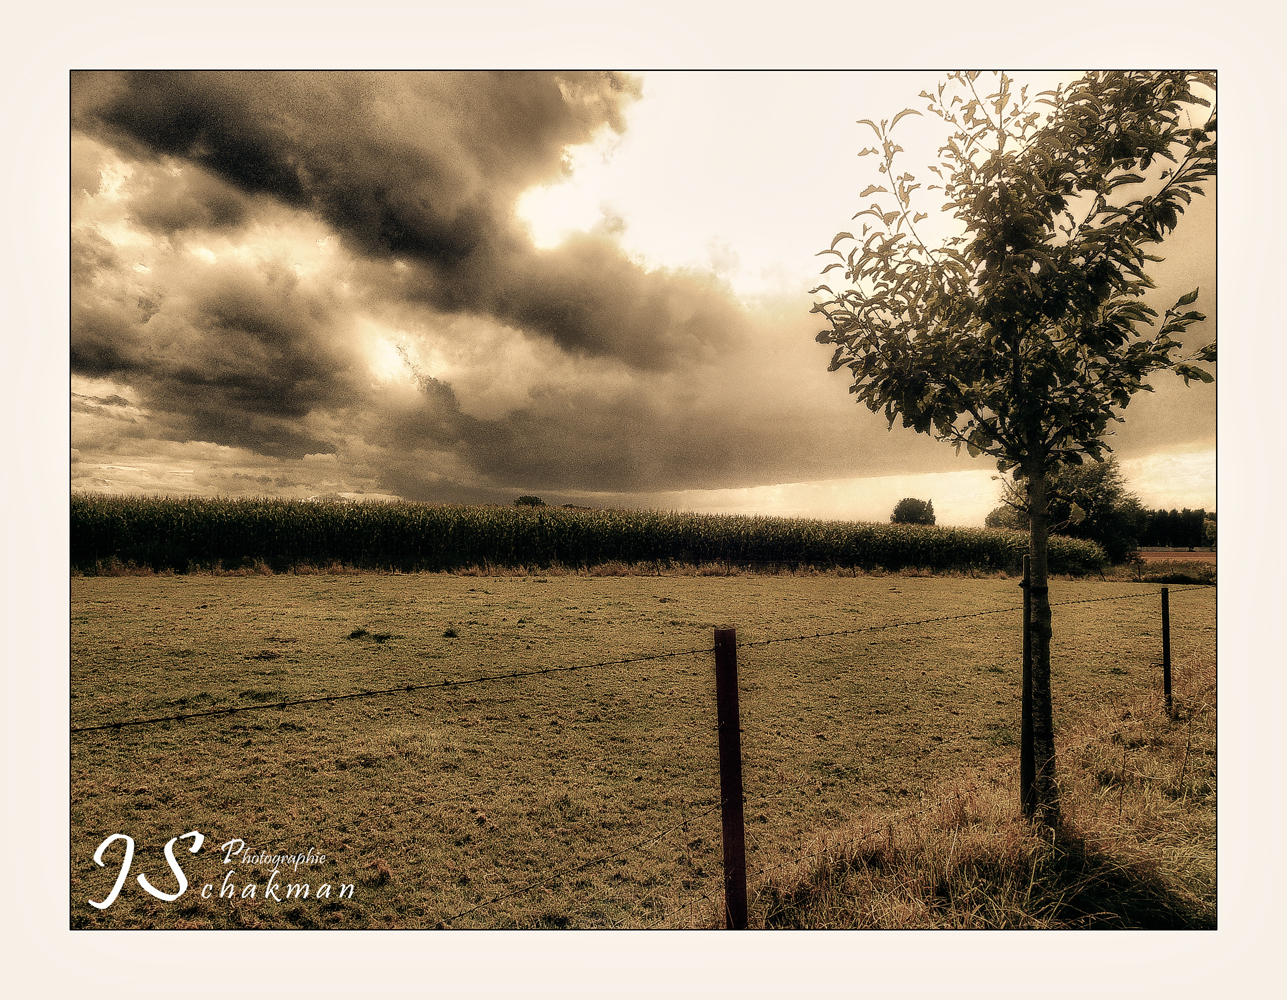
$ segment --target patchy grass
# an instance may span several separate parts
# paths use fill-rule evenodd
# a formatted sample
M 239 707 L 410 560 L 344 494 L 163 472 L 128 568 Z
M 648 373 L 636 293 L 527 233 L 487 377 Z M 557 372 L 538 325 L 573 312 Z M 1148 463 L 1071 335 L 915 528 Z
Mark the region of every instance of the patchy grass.
M 990 768 L 942 783 L 922 808 L 900 814 L 872 813 L 817 838 L 814 855 L 784 871 L 772 872 L 757 886 L 751 908 L 762 928 L 1110 928 L 1163 929 L 1216 927 L 1216 677 L 1213 659 L 1194 659 L 1176 676 L 1173 687 L 1175 718 L 1166 718 L 1158 692 L 1139 692 L 1099 708 L 1060 733 L 1058 760 L 1063 821 L 1057 830 L 1041 829 L 1018 818 L 1013 769 Z M 707 912 L 707 920 L 717 926 L 717 913 Z
M 1156 558 L 1161 554 L 1154 552 L 1145 554 L 1131 562 L 1109 568 L 1105 572 L 1104 579 L 1112 581 L 1130 581 L 1163 585 L 1215 585 L 1217 581 L 1217 564 L 1213 558 L 1190 559 L 1178 558 Z M 1204 553 L 1205 557 L 1215 553 Z
M 905 576 L 588 576 L 543 572 L 541 576 L 394 575 L 102 576 L 71 580 L 72 728 L 232 708 L 239 713 L 75 733 L 71 737 L 71 921 L 77 927 L 483 928 L 705 926 L 722 885 L 712 647 L 713 627 L 738 628 L 748 852 L 760 921 L 769 924 L 768 872 L 782 878 L 832 835 L 863 836 L 864 823 L 917 811 L 936 801 L 945 781 L 973 781 L 976 812 L 1015 801 L 999 779 L 1017 770 L 1020 592 L 1014 580 Z M 1055 607 L 1055 698 L 1061 743 L 1097 709 L 1147 702 L 1160 686 L 1160 617 L 1156 589 L 1138 584 L 1054 580 Z M 1193 658 L 1214 655 L 1215 591 L 1206 588 L 1171 595 L 1173 657 L 1178 677 Z M 275 884 L 310 885 L 308 899 L 265 900 L 271 866 L 225 861 L 221 844 L 238 841 L 268 856 L 312 852 L 326 860 L 280 870 Z M 206 837 L 197 855 L 175 847 L 190 887 L 175 903 L 154 899 L 134 881 L 140 872 L 167 893 L 177 889 L 163 853 L 166 841 L 194 829 Z M 116 832 L 137 844 L 130 879 L 109 909 L 94 908 L 112 890 L 124 845 L 117 840 L 95 866 L 94 850 Z M 1177 790 L 1184 809 L 1207 780 L 1196 734 Z M 1120 717 L 1113 728 L 1091 728 L 1105 748 L 1104 775 L 1137 733 Z M 1101 813 L 1121 797 L 1123 816 L 1131 816 L 1132 788 L 1100 786 Z M 326 695 L 338 700 L 282 708 L 257 706 Z M 1163 803 L 1160 777 L 1138 789 Z M 1141 756 L 1128 756 L 1131 773 L 1149 774 Z M 948 619 L 910 627 L 886 627 L 921 619 Z M 397 688 L 376 698 L 343 696 Z

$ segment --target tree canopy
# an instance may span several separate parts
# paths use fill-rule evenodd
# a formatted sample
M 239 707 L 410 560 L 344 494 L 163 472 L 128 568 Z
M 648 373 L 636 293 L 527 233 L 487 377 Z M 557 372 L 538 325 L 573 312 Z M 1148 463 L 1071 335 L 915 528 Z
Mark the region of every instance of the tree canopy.
M 1201 90 L 1214 88 L 1214 75 L 1199 73 L 1090 73 L 1070 86 L 1030 96 L 1002 73 L 986 95 L 980 89 L 979 73 L 953 73 L 928 99 L 927 111 L 943 119 L 949 133 L 925 193 L 937 191 L 941 211 L 951 212 L 963 232 L 934 247 L 921 239 L 920 181 L 894 165 L 901 148 L 891 136 L 901 118 L 922 113 L 909 108 L 884 121 L 862 120 L 879 142 L 859 155 L 877 155 L 884 182 L 869 185 L 859 197 L 880 196 L 856 214 L 862 231 L 838 233 L 825 255 L 834 255 L 850 287 L 817 286 L 829 296 L 813 306 L 829 323 L 816 340 L 836 346 L 829 369 L 850 368 L 853 394 L 874 412 L 977 454 L 994 456 L 1003 471 L 1035 458 L 1046 464 L 1103 457 L 1107 428 L 1154 371 L 1169 368 L 1186 379 L 1213 380 L 1200 363 L 1216 360 L 1214 343 L 1185 358 L 1175 356 L 1185 329 L 1206 317 L 1190 308 L 1200 294 L 1196 288 L 1167 309 L 1155 334 L 1141 335 L 1158 313 L 1140 300 L 1154 284 L 1144 268 L 1161 259 L 1145 251 L 1177 226 L 1185 207 L 1216 171 L 1215 112 Z

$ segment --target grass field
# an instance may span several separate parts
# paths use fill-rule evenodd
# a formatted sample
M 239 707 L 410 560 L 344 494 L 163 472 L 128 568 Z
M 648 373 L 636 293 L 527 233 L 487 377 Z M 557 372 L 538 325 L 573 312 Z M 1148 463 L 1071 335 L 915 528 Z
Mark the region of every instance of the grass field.
M 737 627 L 742 720 L 748 856 L 753 896 L 804 855 L 826 834 L 864 817 L 907 814 L 950 780 L 1018 772 L 1020 593 L 1015 580 L 913 576 L 473 576 L 413 575 L 86 577 L 71 579 L 71 725 L 74 730 L 108 723 L 448 681 L 458 684 L 376 696 L 85 732 L 71 735 L 71 922 L 73 927 L 478 928 L 708 926 L 717 923 L 722 880 L 712 646 L 713 627 Z M 1155 584 L 1053 580 L 1055 724 L 1061 732 L 1112 706 L 1152 699 L 1160 688 L 1160 613 Z M 1215 657 L 1215 590 L 1171 588 L 1174 669 Z M 173 903 L 145 894 L 135 875 L 172 894 L 178 886 L 162 851 L 167 841 L 195 829 L 205 836 L 199 854 L 173 846 L 191 887 Z M 137 844 L 129 877 L 110 908 L 93 908 L 112 892 L 124 848 L 118 839 L 96 866 L 94 849 L 118 832 Z M 251 853 L 306 854 L 327 858 L 279 870 L 274 898 L 263 898 L 273 866 L 246 862 Z M 309 899 L 286 898 L 282 883 L 310 885 Z M 244 841 L 243 855 L 227 864 L 220 844 Z M 478 677 L 548 669 L 550 673 L 473 683 Z

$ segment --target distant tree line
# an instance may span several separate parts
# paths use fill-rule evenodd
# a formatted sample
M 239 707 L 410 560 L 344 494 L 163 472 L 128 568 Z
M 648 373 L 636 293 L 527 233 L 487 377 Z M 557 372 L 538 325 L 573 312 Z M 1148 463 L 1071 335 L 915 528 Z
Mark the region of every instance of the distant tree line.
M 1214 544 L 1214 533 L 1215 515 L 1206 513 L 1204 509 L 1194 510 L 1185 508 L 1181 510 L 1154 510 L 1146 512 L 1145 523 L 1139 537 L 1139 545 L 1152 547 L 1156 546 L 1189 548 Z M 1208 520 L 1212 527 L 1207 529 Z

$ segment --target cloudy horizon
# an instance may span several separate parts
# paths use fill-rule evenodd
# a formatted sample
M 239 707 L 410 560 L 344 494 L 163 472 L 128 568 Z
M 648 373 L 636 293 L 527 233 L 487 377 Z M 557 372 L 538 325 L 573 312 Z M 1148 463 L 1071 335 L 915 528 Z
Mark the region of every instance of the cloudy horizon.
M 863 171 L 859 117 L 890 117 L 936 77 L 913 73 L 216 73 L 72 74 L 71 488 L 80 491 L 236 496 L 380 495 L 427 502 L 504 503 L 531 492 L 550 502 L 883 521 L 902 495 L 933 500 L 941 524 L 979 525 L 996 502 L 995 465 L 887 422 L 851 401 L 844 372 L 827 373 L 830 350 L 813 342 L 821 323 L 810 312 L 817 257 L 855 212 Z M 1215 508 L 1215 390 L 1161 373 L 1132 402 L 1111 443 L 1144 506 Z M 1215 192 L 1192 206 L 1156 271 L 1158 311 L 1195 286 L 1209 320 L 1190 331 L 1191 348 L 1215 333 Z

